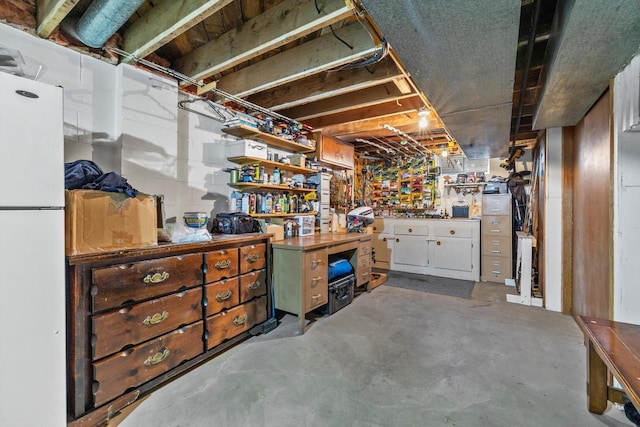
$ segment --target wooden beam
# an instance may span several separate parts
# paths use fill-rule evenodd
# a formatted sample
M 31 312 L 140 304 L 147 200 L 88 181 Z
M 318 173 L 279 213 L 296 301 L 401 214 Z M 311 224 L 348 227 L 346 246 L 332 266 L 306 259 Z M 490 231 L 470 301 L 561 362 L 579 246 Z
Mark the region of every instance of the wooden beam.
M 123 50 L 137 57 L 144 57 L 215 13 L 234 0 L 176 0 L 161 2 L 135 22 L 124 34 Z M 129 61 L 125 57 L 122 62 Z
M 380 49 L 374 44 L 367 30 L 358 23 L 354 23 L 335 31 L 337 36 L 350 44 L 350 48 L 332 34 L 319 37 L 294 48 L 290 49 L 233 73 L 224 76 L 218 80 L 218 88 L 228 93 L 242 97 L 297 80 L 311 75 L 347 64 L 372 55 Z
M 247 98 L 252 103 L 277 111 L 337 96 L 389 82 L 402 74 L 389 56 L 366 68 L 357 68 L 317 74 L 301 79 L 289 84 L 280 86 L 252 95 Z
M 248 21 L 243 25 L 200 47 L 175 62 L 175 68 L 180 72 L 196 79 L 203 79 L 242 63 L 294 40 L 301 38 L 323 27 L 353 15 L 353 6 L 343 0 L 317 0 L 317 6 L 321 11 L 316 10 L 316 2 L 312 0 L 287 0 L 256 17 Z
M 322 115 L 335 114 L 357 108 L 360 108 L 393 100 L 399 100 L 413 96 L 413 94 L 403 95 L 393 83 L 389 83 L 346 94 L 291 108 L 280 112 L 283 115 L 302 121 L 311 119 Z
M 412 89 L 408 81 L 403 77 L 404 78 L 400 78 L 394 79 L 394 82 L 399 90 L 404 94 L 412 93 Z
M 36 6 L 37 27 L 36 31 L 39 36 L 43 38 L 48 38 L 61 22 L 76 5 L 80 0 L 39 0 Z
M 405 113 L 412 112 L 417 116 L 416 110 L 422 107 L 423 103 L 419 96 L 415 96 L 405 100 L 401 103 L 394 101 L 358 108 L 341 113 L 328 115 L 305 121 L 305 123 L 315 128 L 321 129 L 325 127 L 342 123 L 354 123 L 369 120 L 374 117 L 378 118 L 388 116 L 393 116 L 399 113 Z
M 335 136 L 343 140 L 351 140 L 358 137 L 367 138 L 373 135 L 377 135 L 384 134 L 383 125 L 386 124 L 398 128 L 409 125 L 411 123 L 417 123 L 418 119 L 416 110 L 412 113 L 404 112 L 384 117 L 373 117 L 365 118 L 356 122 L 343 122 L 338 124 L 325 126 L 322 131 Z

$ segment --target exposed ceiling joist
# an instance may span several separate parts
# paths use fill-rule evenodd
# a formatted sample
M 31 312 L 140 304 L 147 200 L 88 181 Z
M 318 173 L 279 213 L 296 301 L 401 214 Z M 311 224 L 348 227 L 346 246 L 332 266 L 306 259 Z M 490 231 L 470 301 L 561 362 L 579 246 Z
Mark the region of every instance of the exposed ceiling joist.
M 337 72 L 320 73 L 298 80 L 294 83 L 284 85 L 250 96 L 248 100 L 254 103 L 277 111 L 341 95 L 385 83 L 393 80 L 402 75 L 391 58 L 387 57 L 377 63 L 367 67 L 356 68 Z
M 231 94 L 242 97 L 265 90 L 321 72 L 343 66 L 370 56 L 379 51 L 380 47 L 376 46 L 367 30 L 357 22 L 335 31 L 337 37 L 330 33 L 246 67 L 234 73 L 223 76 L 218 82 L 219 89 Z M 350 48 L 343 41 L 349 42 Z
M 369 120 L 373 117 L 377 117 L 394 116 L 400 113 L 413 113 L 417 117 L 417 110 L 424 105 L 419 96 L 415 96 L 404 100 L 401 104 L 395 101 L 387 102 L 370 106 L 354 109 L 340 113 L 323 116 L 315 119 L 307 120 L 306 123 L 315 128 L 322 128 L 341 123 L 354 123 Z M 405 116 L 405 123 L 407 119 Z
M 181 0 L 179 1 L 167 1 L 159 3 L 147 13 L 138 20 L 125 32 L 124 37 L 123 49 L 134 56 L 143 58 L 176 37 L 225 7 L 234 0 Z M 129 58 L 123 58 L 123 62 L 128 62 Z
M 41 0 L 36 3 L 37 11 L 37 27 L 36 31 L 39 36 L 47 39 L 51 34 L 59 25 L 62 21 L 76 5 L 80 0 Z
M 374 135 L 393 135 L 383 129 L 385 124 L 404 130 L 402 127 L 406 126 L 408 122 L 417 123 L 418 120 L 417 111 L 412 111 L 381 117 L 368 118 L 355 122 L 348 122 L 337 125 L 326 126 L 323 130 L 323 132 L 333 135 L 344 141 L 352 141 L 356 138 L 361 138 L 366 139 Z
M 309 0 L 302 2 L 294 0 L 288 0 L 266 11 L 262 14 L 250 20 L 240 27 L 226 33 L 220 37 L 196 49 L 176 62 L 175 66 L 177 70 L 196 79 L 203 79 L 228 69 L 311 33 L 317 30 L 353 15 L 353 7 L 346 4 L 344 0 L 324 0 L 316 2 Z
M 334 114 L 357 108 L 361 108 L 394 100 L 401 100 L 408 97 L 415 96 L 414 94 L 404 94 L 392 83 L 387 83 L 357 91 L 307 104 L 281 111 L 281 114 L 302 121 L 325 115 Z

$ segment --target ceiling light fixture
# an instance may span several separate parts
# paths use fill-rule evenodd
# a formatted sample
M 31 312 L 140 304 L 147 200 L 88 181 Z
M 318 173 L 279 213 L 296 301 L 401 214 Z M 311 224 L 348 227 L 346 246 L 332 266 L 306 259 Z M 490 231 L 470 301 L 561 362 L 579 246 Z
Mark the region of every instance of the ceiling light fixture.
M 429 123 L 426 116 L 430 115 L 430 110 L 425 107 L 421 107 L 418 111 L 418 116 L 420 117 L 419 122 L 418 124 L 420 129 L 424 129 L 427 128 Z

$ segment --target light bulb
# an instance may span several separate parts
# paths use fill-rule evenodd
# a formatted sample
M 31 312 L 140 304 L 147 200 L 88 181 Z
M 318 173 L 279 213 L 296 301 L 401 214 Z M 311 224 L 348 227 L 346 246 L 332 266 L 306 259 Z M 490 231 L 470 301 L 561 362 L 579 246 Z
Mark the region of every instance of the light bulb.
M 423 116 L 423 117 L 420 118 L 419 123 L 419 128 L 423 129 L 427 127 L 428 126 L 428 122 L 427 118 Z
M 441 157 L 445 158 L 448 157 L 448 152 L 446 149 L 442 151 L 441 156 Z

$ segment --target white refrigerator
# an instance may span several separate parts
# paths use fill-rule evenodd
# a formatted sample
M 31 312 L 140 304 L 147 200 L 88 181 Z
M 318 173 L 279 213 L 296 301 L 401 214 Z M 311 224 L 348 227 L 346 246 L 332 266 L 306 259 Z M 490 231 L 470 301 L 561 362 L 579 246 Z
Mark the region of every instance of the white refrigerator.
M 58 87 L 0 72 L 0 426 L 66 426 L 65 271 L 64 241 L 63 90 Z

